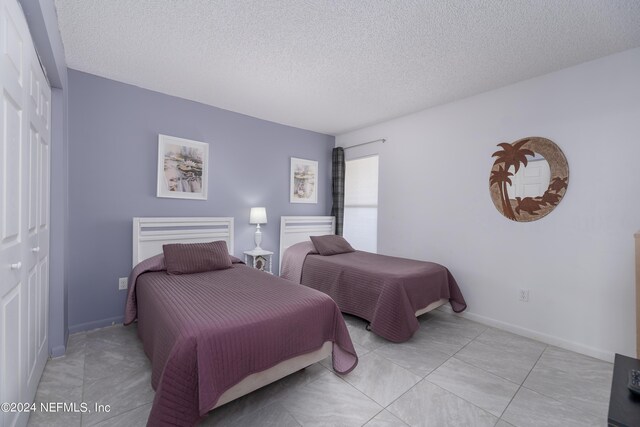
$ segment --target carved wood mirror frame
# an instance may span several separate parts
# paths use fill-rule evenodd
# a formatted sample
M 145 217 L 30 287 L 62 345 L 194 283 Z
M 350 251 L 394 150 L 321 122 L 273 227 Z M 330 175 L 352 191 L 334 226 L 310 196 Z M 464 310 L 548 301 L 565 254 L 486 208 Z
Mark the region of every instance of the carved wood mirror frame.
M 540 137 L 526 137 L 511 144 L 505 143 L 498 144 L 502 149 L 491 155 L 496 158 L 491 171 L 489 181 L 491 198 L 497 210 L 507 218 L 519 222 L 528 222 L 538 220 L 549 214 L 560 202 L 566 193 L 568 187 L 569 173 L 568 163 L 562 151 L 555 143 L 548 139 Z M 512 180 L 521 167 L 526 168 L 529 161 L 527 156 L 531 157 L 541 155 L 549 163 L 550 175 L 549 185 L 544 194 L 533 197 L 521 197 L 509 198 L 508 189 L 512 184 Z

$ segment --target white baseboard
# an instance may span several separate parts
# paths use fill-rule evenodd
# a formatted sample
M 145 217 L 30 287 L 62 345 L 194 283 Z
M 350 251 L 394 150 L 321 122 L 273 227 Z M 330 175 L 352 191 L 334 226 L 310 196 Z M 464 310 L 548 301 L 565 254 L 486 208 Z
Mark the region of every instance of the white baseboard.
M 609 362 L 614 362 L 615 353 L 591 347 L 554 336 L 542 333 L 532 330 L 466 311 L 462 313 L 455 313 L 449 305 L 442 305 L 440 310 L 450 313 L 493 327 L 520 335 L 529 338 L 533 339 L 568 350 Z
M 63 356 L 64 356 L 66 349 L 65 345 L 54 346 L 50 351 L 50 357 L 53 358 L 57 358 Z

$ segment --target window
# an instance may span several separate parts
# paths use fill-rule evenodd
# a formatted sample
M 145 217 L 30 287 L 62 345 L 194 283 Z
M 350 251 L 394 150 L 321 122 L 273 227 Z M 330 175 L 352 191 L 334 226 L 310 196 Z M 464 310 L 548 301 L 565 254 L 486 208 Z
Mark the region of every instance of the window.
M 377 252 L 377 224 L 378 202 L 378 155 L 346 161 L 345 184 L 345 198 L 343 236 L 356 249 L 371 252 Z

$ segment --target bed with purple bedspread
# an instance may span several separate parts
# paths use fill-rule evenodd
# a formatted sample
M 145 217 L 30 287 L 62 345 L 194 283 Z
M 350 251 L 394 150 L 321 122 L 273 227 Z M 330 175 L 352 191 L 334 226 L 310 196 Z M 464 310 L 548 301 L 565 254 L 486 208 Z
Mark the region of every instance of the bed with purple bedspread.
M 441 265 L 434 263 L 387 256 L 366 252 L 358 251 L 328 256 L 318 255 L 311 241 L 305 241 L 288 247 L 283 255 L 281 277 L 323 292 L 332 297 L 343 312 L 360 317 L 370 322 L 371 331 L 393 342 L 402 342 L 408 340 L 419 329 L 419 323 L 415 316 L 416 312 L 441 299 L 448 299 L 455 313 L 466 309 L 466 303 L 455 280 L 447 268 Z
M 168 275 L 165 270 L 163 256 L 159 255 L 141 263 L 132 270 L 125 312 L 125 325 L 138 319 L 138 334 L 144 345 L 144 349 L 152 364 L 152 385 L 156 392 L 148 422 L 149 426 L 192 426 L 212 408 L 223 393 L 249 375 L 270 368 L 287 359 L 317 350 L 327 341 L 333 341 L 333 368 L 340 373 L 350 372 L 357 363 L 357 357 L 342 316 L 334 301 L 325 294 L 308 288 L 295 286 L 284 280 L 238 263 L 227 269 L 180 275 Z

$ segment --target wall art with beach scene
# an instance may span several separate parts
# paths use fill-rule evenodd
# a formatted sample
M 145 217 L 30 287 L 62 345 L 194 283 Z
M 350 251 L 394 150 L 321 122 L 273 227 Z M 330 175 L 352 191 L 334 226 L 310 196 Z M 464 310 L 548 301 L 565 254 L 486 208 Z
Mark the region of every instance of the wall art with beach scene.
M 208 144 L 204 143 L 160 134 L 158 144 L 158 165 L 157 188 L 157 197 L 205 200 L 207 199 L 208 167 Z
M 301 159 L 291 157 L 290 185 L 290 203 L 317 203 L 318 162 L 316 161 Z
M 497 210 L 510 220 L 521 222 L 528 222 L 538 220 L 544 217 L 554 210 L 563 198 L 568 189 L 569 171 L 567 159 L 561 149 L 551 140 L 541 137 L 526 137 L 511 143 L 504 142 L 497 145 L 502 148 L 491 156 L 496 158 L 492 167 L 489 179 L 491 197 Z

